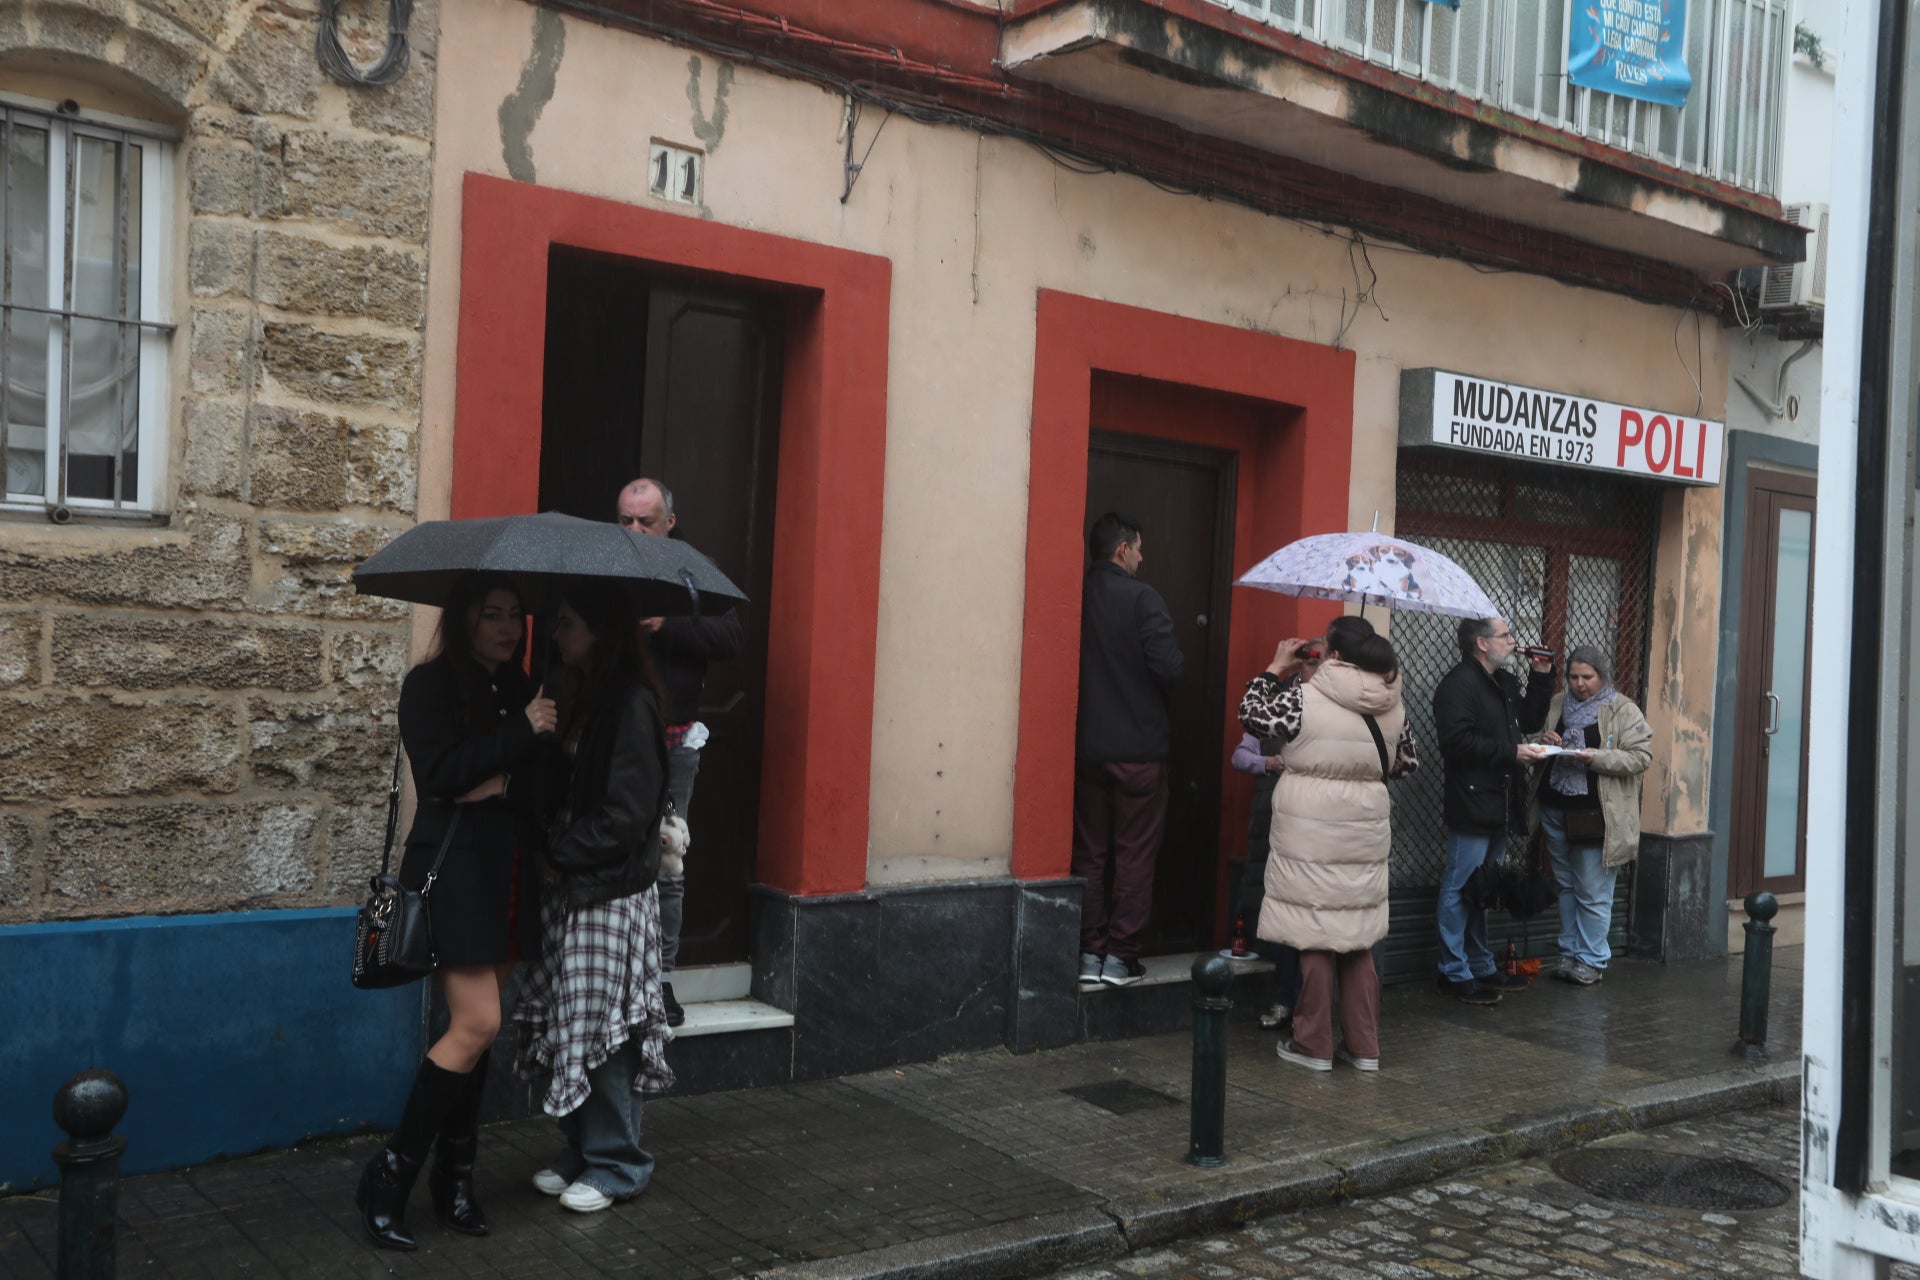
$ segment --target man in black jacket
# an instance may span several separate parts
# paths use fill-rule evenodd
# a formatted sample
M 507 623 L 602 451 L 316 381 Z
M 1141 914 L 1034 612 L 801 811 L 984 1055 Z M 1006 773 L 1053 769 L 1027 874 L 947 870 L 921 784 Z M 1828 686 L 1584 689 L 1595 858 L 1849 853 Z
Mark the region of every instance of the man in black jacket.
M 1150 915 L 1155 862 L 1164 831 L 1170 732 L 1165 690 L 1183 674 L 1183 658 L 1174 640 L 1171 617 L 1160 594 L 1134 577 L 1143 560 L 1141 528 L 1137 522 L 1111 511 L 1096 520 L 1088 537 L 1092 562 L 1083 584 L 1072 864 L 1073 875 L 1085 878 L 1079 976 L 1081 985 L 1128 985 L 1143 976 L 1138 949 Z
M 1456 632 L 1462 659 L 1436 686 L 1432 702 L 1438 746 L 1444 762 L 1443 814 L 1447 833 L 1447 862 L 1440 887 L 1437 913 L 1440 944 L 1439 978 L 1463 1003 L 1497 1005 L 1502 991 L 1525 989 L 1526 979 L 1501 973 L 1487 944 L 1485 908 L 1467 905 L 1461 892 L 1474 870 L 1504 848 L 1511 821 L 1524 828 L 1523 767 L 1542 757 L 1538 748 L 1522 740 L 1543 725 L 1551 699 L 1553 682 L 1551 659 L 1535 659 L 1524 698 L 1516 677 L 1506 668 L 1517 644 L 1508 622 L 1498 618 L 1463 620 Z
M 735 610 L 712 617 L 647 618 L 640 624 L 648 634 L 650 657 L 671 705 L 662 709 L 666 722 L 668 788 L 678 815 L 687 821 L 702 746 L 706 740 L 705 727 L 698 723 L 699 703 L 709 662 L 737 657 L 744 645 L 744 631 Z M 677 522 L 671 492 L 657 481 L 642 477 L 622 488 L 617 501 L 617 521 L 629 530 L 661 537 L 669 537 Z M 676 964 L 685 893 L 684 874 L 664 866 L 658 881 L 662 939 L 663 997 L 670 1027 L 684 1023 L 684 1013 L 673 993 L 671 979 Z

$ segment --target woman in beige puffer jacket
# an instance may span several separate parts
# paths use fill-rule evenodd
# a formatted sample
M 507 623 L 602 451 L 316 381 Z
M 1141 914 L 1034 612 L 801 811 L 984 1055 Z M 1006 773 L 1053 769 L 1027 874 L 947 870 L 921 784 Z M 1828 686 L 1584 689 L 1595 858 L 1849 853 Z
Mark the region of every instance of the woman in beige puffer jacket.
M 1400 696 L 1398 661 L 1390 644 L 1360 617 L 1342 617 L 1327 629 L 1328 658 L 1309 684 L 1281 687 L 1296 665 L 1297 640 L 1284 641 L 1268 669 L 1250 683 L 1240 706 L 1240 721 L 1252 734 L 1283 738 L 1282 771 L 1275 786 L 1266 887 L 1257 936 L 1301 949 L 1301 984 L 1292 1037 L 1276 1045 L 1281 1059 L 1318 1071 L 1333 1067 L 1332 988 L 1338 974 L 1343 1045 L 1337 1056 L 1362 1070 L 1377 1070 L 1379 988 L 1370 948 L 1387 932 L 1391 805 L 1384 780 L 1413 771 L 1419 762 Z

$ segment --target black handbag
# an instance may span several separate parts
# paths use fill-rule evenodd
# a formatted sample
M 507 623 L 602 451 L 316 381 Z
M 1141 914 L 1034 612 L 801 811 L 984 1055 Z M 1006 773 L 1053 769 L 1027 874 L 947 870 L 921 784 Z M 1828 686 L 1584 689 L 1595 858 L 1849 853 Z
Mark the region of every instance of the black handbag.
M 1567 840 L 1571 844 L 1586 845 L 1604 842 L 1606 833 L 1603 812 L 1598 808 L 1581 808 L 1562 809 Z
M 1469 907 L 1504 910 L 1511 919 L 1526 920 L 1557 904 L 1559 895 L 1557 884 L 1536 853 L 1530 849 L 1522 858 L 1503 856 L 1497 859 L 1490 858 L 1472 872 L 1461 890 L 1463 900 Z
M 1528 919 L 1557 904 L 1559 899 L 1558 886 L 1538 855 L 1531 850 L 1523 862 L 1516 864 L 1511 860 L 1504 865 L 1511 868 L 1503 888 L 1504 907 L 1508 915 L 1515 920 Z
M 420 890 L 406 888 L 389 870 L 399 808 L 401 751 L 397 746 L 389 795 L 389 807 L 380 873 L 371 878 L 369 899 L 358 912 L 351 975 L 352 984 L 359 989 L 387 989 L 418 980 L 435 970 L 435 959 L 430 910 L 430 894 L 458 825 L 461 810 L 456 807 L 433 864 Z

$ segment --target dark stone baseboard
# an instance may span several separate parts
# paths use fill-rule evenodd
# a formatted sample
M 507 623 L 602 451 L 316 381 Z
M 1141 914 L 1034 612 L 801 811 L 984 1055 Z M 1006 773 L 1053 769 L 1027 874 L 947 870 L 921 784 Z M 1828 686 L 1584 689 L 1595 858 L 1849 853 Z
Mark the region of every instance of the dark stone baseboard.
M 1195 989 L 1190 981 L 1131 987 L 1079 996 L 1078 1039 L 1090 1042 L 1172 1033 L 1190 1029 L 1193 1024 Z M 1228 992 L 1232 1003 L 1228 1020 L 1236 1022 L 1254 1019 L 1268 1007 L 1272 978 L 1268 971 L 1235 974 Z
M 1079 886 L 1077 881 L 1020 882 L 1008 879 L 875 890 L 857 894 L 804 898 L 756 887 L 753 930 L 753 995 L 795 1015 L 794 1079 L 817 1079 L 1003 1045 L 1025 1050 L 1067 1044 L 1077 1038 L 1074 974 L 1077 957 Z
M 790 1026 L 676 1039 L 669 1047 L 667 1056 L 677 1080 L 668 1096 L 682 1096 L 781 1084 L 791 1079 L 794 1032 Z
M 1081 993 L 1077 987 L 1081 882 L 1071 878 L 1044 882 L 993 881 L 906 887 L 824 898 L 797 898 L 762 888 L 755 891 L 753 996 L 795 1014 L 794 1078 L 813 1079 L 926 1060 L 945 1054 L 1001 1047 L 1022 1053 L 1074 1043 L 1180 1031 L 1192 1025 L 1193 987 L 1185 981 Z M 1264 972 L 1238 975 L 1231 990 L 1237 1016 L 1255 1016 L 1266 1006 L 1270 977 Z
M 1717 922 L 1724 936 L 1724 925 L 1712 909 L 1713 834 L 1709 833 L 1680 836 L 1643 834 L 1633 886 L 1634 897 L 1632 954 L 1672 962 L 1702 958 L 1724 949 L 1724 937 L 1716 947 L 1713 930 Z
M 1193 988 L 1184 981 L 1081 994 L 1076 985 L 1082 882 L 1068 879 L 1026 882 L 1009 879 L 880 889 L 854 894 L 799 898 L 761 886 L 753 890 L 751 989 L 754 998 L 793 1014 L 794 1027 L 678 1039 L 668 1053 L 678 1079 L 674 1094 L 696 1094 L 832 1077 L 998 1047 L 1026 1053 L 1080 1042 L 1180 1031 L 1192 1023 Z M 532 1091 L 510 1074 L 515 1030 L 509 1022 L 496 1043 L 484 1114 L 489 1121 L 527 1116 L 535 1111 Z M 1265 1007 L 1269 978 L 1262 973 L 1237 975 L 1232 990 L 1236 1017 L 1252 1017 Z M 435 1033 L 446 1014 L 435 999 Z

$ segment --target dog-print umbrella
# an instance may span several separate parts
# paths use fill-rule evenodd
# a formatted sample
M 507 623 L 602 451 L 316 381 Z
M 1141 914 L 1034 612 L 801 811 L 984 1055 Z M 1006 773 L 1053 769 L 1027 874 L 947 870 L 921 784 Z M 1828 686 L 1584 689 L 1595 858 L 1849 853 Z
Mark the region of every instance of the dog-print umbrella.
M 1378 532 L 1359 531 L 1310 536 L 1282 547 L 1236 580 L 1235 585 L 1259 588 L 1282 594 L 1377 605 L 1396 610 L 1481 618 L 1498 616 L 1497 608 L 1464 568 L 1439 552 Z

